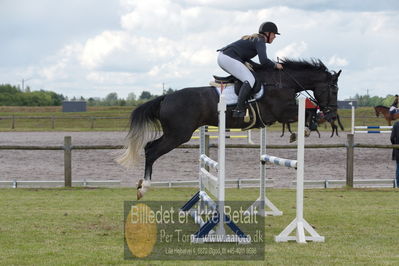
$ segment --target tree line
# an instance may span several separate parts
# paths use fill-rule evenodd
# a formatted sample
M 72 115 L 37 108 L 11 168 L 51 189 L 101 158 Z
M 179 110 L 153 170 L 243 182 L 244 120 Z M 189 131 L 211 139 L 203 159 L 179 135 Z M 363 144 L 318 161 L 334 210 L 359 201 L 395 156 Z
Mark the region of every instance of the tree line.
M 109 93 L 105 98 L 95 97 L 86 98 L 82 97 L 78 98 L 74 97 L 70 99 L 64 95 L 56 93 L 52 91 L 41 90 L 39 91 L 31 91 L 28 86 L 23 92 L 19 87 L 8 84 L 0 84 L 0 106 L 60 106 L 64 100 L 79 100 L 86 101 L 89 106 L 136 106 L 154 98 L 158 97 L 158 95 L 154 95 L 147 91 L 142 91 L 138 97 L 132 92 L 128 94 L 127 98 L 119 98 L 116 92 Z M 382 105 L 389 106 L 394 102 L 394 95 L 388 95 L 384 97 L 364 95 L 357 94 L 349 100 L 357 100 L 357 105 L 361 107 Z M 170 88 L 162 93 L 164 94 L 169 94 L 176 91 Z
M 128 95 L 126 99 L 118 97 L 117 93 L 113 92 L 108 94 L 105 98 L 95 97 L 86 98 L 82 97 L 74 97 L 69 99 L 68 97 L 51 91 L 41 90 L 32 92 L 28 86 L 25 90 L 21 90 L 19 87 L 8 84 L 0 84 L 0 106 L 61 106 L 63 101 L 71 100 L 72 101 L 86 101 L 89 106 L 135 106 L 157 97 L 159 95 L 154 95 L 147 91 L 143 91 L 138 98 L 133 92 Z M 175 91 L 170 88 L 164 91 L 164 94 L 169 94 Z
M 394 101 L 394 95 L 388 95 L 384 97 L 373 96 L 367 95 L 360 95 L 356 94 L 351 100 L 353 100 L 357 101 L 357 106 L 360 107 L 371 107 L 379 105 L 388 106 L 388 107 L 391 106 Z
M 63 100 L 66 98 L 62 95 L 51 91 L 39 90 L 41 91 L 35 91 L 31 92 L 29 86 L 24 92 L 17 87 L 7 84 L 4 85 L 0 85 L 0 105 L 3 106 L 52 106 L 61 105 Z
M 152 94 L 148 91 L 142 91 L 139 97 L 137 97 L 135 93 L 132 92 L 128 94 L 127 98 L 126 99 L 118 97 L 117 93 L 113 92 L 108 94 L 105 98 L 95 98 L 91 97 L 87 99 L 82 98 L 81 96 L 81 100 L 85 100 L 87 101 L 89 106 L 136 106 L 141 104 L 147 101 L 155 98 L 159 96 L 159 95 Z M 174 90 L 170 88 L 169 89 L 164 91 L 163 94 L 169 94 L 174 92 L 176 90 Z

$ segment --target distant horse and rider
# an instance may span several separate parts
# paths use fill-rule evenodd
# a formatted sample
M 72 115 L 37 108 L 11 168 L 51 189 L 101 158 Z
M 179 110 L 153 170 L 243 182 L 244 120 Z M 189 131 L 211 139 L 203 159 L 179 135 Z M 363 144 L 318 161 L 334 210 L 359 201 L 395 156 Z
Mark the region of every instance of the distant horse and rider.
M 382 106 L 383 105 L 379 105 L 374 107 L 375 113 L 378 118 L 380 114 L 382 114 L 390 127 L 392 124 L 391 122 L 399 118 L 399 112 L 391 113 L 390 111 L 390 107 Z
M 119 160 L 122 165 L 131 166 L 139 159 L 140 152 L 144 149 L 145 155 L 145 169 L 143 179 L 139 180 L 137 188 L 137 198 L 141 198 L 150 185 L 153 164 L 158 158 L 191 139 L 193 132 L 198 128 L 204 125 L 218 126 L 217 104 L 219 100 L 219 93 L 214 85 L 204 87 L 194 87 L 182 89 L 170 94 L 160 96 L 139 106 L 132 113 L 130 119 L 130 128 L 127 138 L 126 150 Z M 259 86 L 257 90 L 250 91 L 254 95 L 258 90 L 263 89 L 263 93 L 258 99 L 245 102 L 245 108 L 253 110 L 249 113 L 249 120 L 245 120 L 241 117 L 234 117 L 233 112 L 235 105 L 228 105 L 226 113 L 226 127 L 244 129 L 259 128 L 271 125 L 276 122 L 285 123 L 292 123 L 297 121 L 297 111 L 296 94 L 305 90 L 312 90 L 316 102 L 327 121 L 332 121 L 337 115 L 337 109 L 338 79 L 341 72 L 330 72 L 324 64 L 319 60 L 306 61 L 285 59 L 281 63 L 284 68 L 283 70 L 257 68 L 253 73 Z M 242 82 L 230 76 L 229 81 L 233 80 L 236 88 L 242 87 Z
M 335 136 L 339 136 L 338 132 L 338 126 L 339 126 L 339 127 L 343 132 L 345 130 L 340 118 L 339 114 L 334 118 L 329 121 L 326 120 L 321 113 L 318 113 L 315 117 L 313 113 L 306 110 L 305 113 L 305 127 L 309 129 L 309 132 L 304 136 L 309 136 L 311 131 L 315 131 L 318 135 L 319 139 L 321 136 L 318 127 L 323 124 L 330 124 L 332 130 L 331 132 L 331 136 L 329 137 L 333 137 L 335 132 Z M 290 134 L 290 142 L 292 142 L 296 141 L 296 136 L 295 132 L 292 132 L 290 123 L 282 123 L 282 133 L 279 137 L 283 137 L 285 133 L 285 129 L 286 127 Z M 339 125 L 337 126 L 335 123 L 336 121 Z
M 334 134 L 339 137 L 338 130 L 338 126 L 335 124 L 336 120 L 338 124 L 342 131 L 344 131 L 344 128 L 340 120 L 339 114 L 337 113 L 336 117 L 331 117 L 328 121 L 324 116 L 323 112 L 320 111 L 319 107 L 315 102 L 308 98 L 306 98 L 305 107 L 305 125 L 309 130 L 306 136 L 310 135 L 310 131 L 316 131 L 319 138 L 321 137 L 320 133 L 317 127 L 327 122 L 331 125 L 332 131 L 330 138 L 334 136 Z M 283 137 L 285 132 L 285 126 L 290 133 L 290 142 L 296 141 L 296 134 L 292 132 L 290 123 L 282 123 L 282 133 L 280 137 Z

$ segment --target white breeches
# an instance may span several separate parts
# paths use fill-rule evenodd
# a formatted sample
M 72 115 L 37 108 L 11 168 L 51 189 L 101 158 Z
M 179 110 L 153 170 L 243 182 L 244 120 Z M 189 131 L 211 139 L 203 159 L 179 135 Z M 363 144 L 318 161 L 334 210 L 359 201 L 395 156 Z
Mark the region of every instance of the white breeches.
M 223 70 L 232 75 L 238 79 L 243 82 L 248 81 L 251 86 L 252 87 L 253 87 L 255 83 L 255 79 L 253 75 L 250 71 L 244 64 L 237 60 L 224 54 L 221 50 L 218 55 L 218 59 L 217 60 L 218 64 Z

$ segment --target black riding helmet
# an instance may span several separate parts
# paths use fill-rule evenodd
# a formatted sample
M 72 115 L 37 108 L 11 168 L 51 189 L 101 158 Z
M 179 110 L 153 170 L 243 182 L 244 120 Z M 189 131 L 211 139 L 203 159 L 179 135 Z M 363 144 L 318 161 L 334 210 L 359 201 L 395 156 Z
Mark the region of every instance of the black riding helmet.
M 278 29 L 275 23 L 271 22 L 265 22 L 261 24 L 259 28 L 259 33 L 270 32 L 272 32 L 278 35 L 280 35 L 280 32 L 279 34 Z

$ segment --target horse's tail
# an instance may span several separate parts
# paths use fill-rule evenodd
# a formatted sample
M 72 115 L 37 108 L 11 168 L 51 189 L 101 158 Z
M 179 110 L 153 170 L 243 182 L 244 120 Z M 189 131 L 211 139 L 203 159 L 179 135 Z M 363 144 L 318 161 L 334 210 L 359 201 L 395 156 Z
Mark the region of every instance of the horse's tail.
M 340 120 L 340 118 L 338 114 L 337 113 L 337 118 L 338 124 L 340 127 L 343 132 L 344 130 L 344 128 Z
M 145 146 L 147 142 L 151 141 L 156 138 L 160 130 L 161 126 L 159 122 L 159 113 L 160 105 L 165 96 L 160 96 L 137 107 L 132 113 L 130 117 L 130 129 L 126 138 L 127 142 L 125 146 L 125 151 L 117 160 L 118 163 L 126 167 L 130 167 L 134 165 L 137 161 L 139 157 L 139 153 Z

